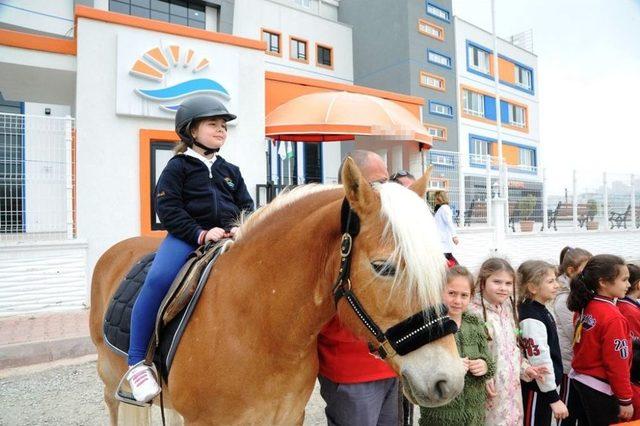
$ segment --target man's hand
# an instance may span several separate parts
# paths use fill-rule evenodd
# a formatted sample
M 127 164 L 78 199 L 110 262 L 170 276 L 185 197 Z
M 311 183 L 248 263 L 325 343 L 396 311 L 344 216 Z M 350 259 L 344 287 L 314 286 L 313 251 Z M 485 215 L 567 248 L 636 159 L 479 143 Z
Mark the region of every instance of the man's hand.
M 459 243 L 459 238 L 457 236 L 453 236 L 455 237 L 452 237 L 453 243 L 456 245 L 460 244 Z
M 569 412 L 565 404 L 560 400 L 559 400 L 551 404 L 550 404 L 553 414 L 554 418 L 557 420 L 561 420 L 566 418 L 569 414 Z

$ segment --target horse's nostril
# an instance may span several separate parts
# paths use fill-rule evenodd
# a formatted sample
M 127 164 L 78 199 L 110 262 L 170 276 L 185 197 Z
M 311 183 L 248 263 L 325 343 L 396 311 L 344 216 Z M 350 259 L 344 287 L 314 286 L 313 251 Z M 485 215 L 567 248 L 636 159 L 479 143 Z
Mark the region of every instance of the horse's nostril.
M 439 397 L 439 398 L 443 399 L 447 398 L 450 393 L 450 388 L 448 382 L 445 380 L 440 380 L 436 382 L 435 387 L 436 392 Z

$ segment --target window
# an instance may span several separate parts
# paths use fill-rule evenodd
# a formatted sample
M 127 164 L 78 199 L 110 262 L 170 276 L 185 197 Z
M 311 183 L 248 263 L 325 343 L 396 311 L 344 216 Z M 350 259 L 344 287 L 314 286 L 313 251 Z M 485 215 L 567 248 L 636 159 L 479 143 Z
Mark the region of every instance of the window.
M 470 142 L 470 160 L 471 164 L 478 165 L 486 165 L 489 157 L 488 157 L 491 153 L 491 145 L 493 142 L 483 139 L 476 137 L 471 137 Z
M 333 49 L 330 47 L 317 44 L 317 64 L 320 66 L 332 68 L 333 67 L 332 54 Z
M 449 11 L 433 3 L 429 2 L 427 2 L 427 8 L 426 10 L 427 14 L 448 22 L 450 21 L 450 15 Z
M 430 62 L 444 67 L 451 68 L 451 58 L 447 56 L 443 55 L 431 50 L 428 50 L 428 62 Z
M 295 3 L 298 5 L 308 8 L 310 8 L 310 0 L 295 0 Z
M 429 134 L 435 139 L 445 141 L 447 140 L 447 129 L 444 127 L 437 126 L 429 124 L 426 124 L 425 126 Z
M 484 104 L 484 95 L 464 89 L 463 90 L 463 107 L 464 113 L 475 116 L 480 117 L 485 117 Z
M 509 124 L 515 126 L 523 128 L 526 127 L 526 118 L 525 109 L 521 106 L 514 105 L 512 104 L 508 104 L 508 120 Z
M 435 178 L 429 180 L 429 189 L 447 190 L 448 186 L 448 180 L 443 178 Z
M 266 52 L 269 54 L 279 56 L 281 55 L 280 33 L 274 31 L 262 29 L 262 40 L 267 43 L 267 48 Z
M 290 58 L 294 60 L 303 62 L 308 63 L 307 48 L 307 42 L 303 40 L 291 37 L 290 40 Z
M 490 52 L 481 49 L 474 45 L 468 44 L 468 55 L 469 67 L 484 74 L 490 74 Z
M 532 84 L 532 70 L 523 67 L 515 64 L 515 81 L 516 85 L 531 91 L 533 87 Z
M 170 141 L 151 141 L 150 146 L 150 155 L 151 191 L 151 199 L 154 199 L 155 188 L 162 172 L 173 155 L 174 155 L 173 150 L 175 147 L 175 143 Z M 151 230 L 154 231 L 164 230 L 165 228 L 161 223 L 156 211 L 156 203 L 150 203 L 151 213 Z
M 205 29 L 205 6 L 204 2 L 192 0 L 109 0 L 109 10 L 115 12 L 178 24 L 201 29 Z
M 427 21 L 423 19 L 419 19 L 418 28 L 419 32 L 426 35 L 439 40 L 442 41 L 444 40 L 444 28 Z
M 431 158 L 431 163 L 433 164 L 451 166 L 453 165 L 453 158 L 450 156 L 445 155 L 433 154 Z
M 535 150 L 531 149 L 525 148 L 520 148 L 519 153 L 519 168 L 531 171 L 533 171 L 536 166 Z
M 452 106 L 432 101 L 429 101 L 429 109 L 430 113 L 437 115 L 439 115 L 449 117 L 453 117 L 453 110 Z
M 440 91 L 446 91 L 446 86 L 445 79 L 441 77 L 428 73 L 424 71 L 420 71 L 420 85 L 434 89 Z

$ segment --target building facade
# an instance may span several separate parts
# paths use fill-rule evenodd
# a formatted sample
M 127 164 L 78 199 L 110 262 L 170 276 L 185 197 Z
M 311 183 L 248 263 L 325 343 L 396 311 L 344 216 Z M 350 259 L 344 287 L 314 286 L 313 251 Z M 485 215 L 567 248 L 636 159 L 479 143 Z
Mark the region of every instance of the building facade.
M 434 139 L 433 149 L 451 151 L 458 150 L 457 103 L 455 41 L 451 0 L 439 0 L 420 2 L 402 0 L 390 2 L 385 0 L 345 1 L 340 4 L 339 19 L 353 27 L 354 61 L 354 83 L 407 94 L 425 99 L 422 115 L 423 122 Z M 424 166 L 424 154 L 416 151 L 415 146 L 405 144 L 395 146 L 388 153 L 390 161 L 394 168 L 410 169 L 414 174 L 419 174 Z
M 493 41 L 492 34 L 455 16 L 456 65 L 458 104 L 457 115 L 459 142 L 457 150 L 460 154 L 461 182 L 465 189 L 466 199 L 460 199 L 461 210 L 466 210 L 474 200 L 484 200 L 491 191 L 487 191 L 486 170 L 491 169 L 494 175 L 492 188 L 498 179 L 498 166 L 496 158 L 499 154 L 497 123 L 499 118 L 501 123 L 502 155 L 506 170 L 509 199 L 516 202 L 530 194 L 540 199 L 542 188 L 542 169 L 539 164 L 540 154 L 538 82 L 538 60 L 535 54 L 502 39 L 498 39 L 498 68 L 499 82 L 498 87 L 499 105 L 496 99 Z
M 393 105 L 396 113 L 422 135 L 413 137 L 429 148 L 431 141 L 420 124 L 421 98 L 353 85 L 351 28 L 336 21 L 338 1 L 254 1 L 112 0 L 43 2 L 34 1 L 5 1 L 0 4 L 0 146 L 2 168 L 0 172 L 0 315 L 47 310 L 76 308 L 87 305 L 94 265 L 105 250 L 120 240 L 136 236 L 165 236 L 152 203 L 155 184 L 178 138 L 173 129 L 175 111 L 182 100 L 203 91 L 219 98 L 239 118 L 230 123 L 227 142 L 219 154 L 240 167 L 251 196 L 262 205 L 268 198 L 261 191 L 278 175 L 281 184 L 315 182 L 336 183 L 340 156 L 340 142 L 363 134 L 375 143 L 394 134 L 378 130 L 377 123 L 352 123 L 346 113 L 339 124 L 303 121 L 304 129 L 291 134 L 282 129 L 296 128 L 295 117 L 298 112 L 290 103 L 311 95 L 339 95 L 342 100 L 365 99 L 372 105 Z M 278 114 L 280 130 L 266 137 L 270 114 L 288 106 L 289 115 Z M 394 130 L 404 136 L 406 127 Z M 260 10 L 257 17 L 246 12 Z

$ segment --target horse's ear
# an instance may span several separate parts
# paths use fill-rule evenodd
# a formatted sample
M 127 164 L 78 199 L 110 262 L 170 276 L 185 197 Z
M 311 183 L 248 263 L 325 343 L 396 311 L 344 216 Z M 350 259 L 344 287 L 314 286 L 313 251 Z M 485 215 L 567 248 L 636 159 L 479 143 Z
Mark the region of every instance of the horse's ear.
M 370 184 L 364 178 L 360 170 L 351 157 L 347 157 L 344 162 L 342 169 L 341 178 L 345 191 L 345 195 L 352 209 L 360 215 L 367 215 L 376 209 L 375 197 L 375 193 Z
M 417 193 L 420 198 L 424 198 L 427 190 L 433 165 L 430 165 L 425 172 L 422 177 L 415 181 L 409 188 L 416 193 Z

